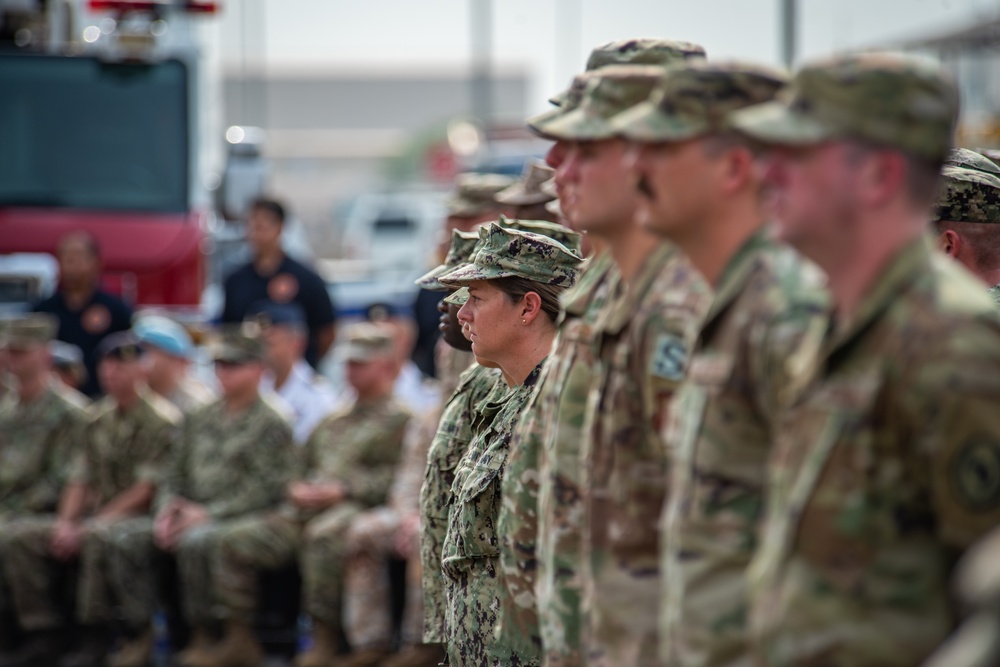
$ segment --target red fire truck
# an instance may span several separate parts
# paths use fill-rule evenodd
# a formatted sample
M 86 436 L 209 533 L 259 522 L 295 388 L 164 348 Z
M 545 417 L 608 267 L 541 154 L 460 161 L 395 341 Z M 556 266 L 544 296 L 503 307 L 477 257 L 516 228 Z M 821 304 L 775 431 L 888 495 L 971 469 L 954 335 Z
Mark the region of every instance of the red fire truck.
M 162 306 L 180 310 L 197 308 L 205 285 L 211 200 L 206 183 L 212 157 L 205 150 L 221 134 L 205 120 L 211 117 L 200 39 L 202 18 L 217 11 L 215 1 L 0 0 L 0 253 L 0 258 L 52 254 L 60 237 L 73 230 L 88 230 L 100 244 L 105 267 L 102 286 L 137 306 Z M 37 277 L 0 272 L 0 302 L 30 297 Z

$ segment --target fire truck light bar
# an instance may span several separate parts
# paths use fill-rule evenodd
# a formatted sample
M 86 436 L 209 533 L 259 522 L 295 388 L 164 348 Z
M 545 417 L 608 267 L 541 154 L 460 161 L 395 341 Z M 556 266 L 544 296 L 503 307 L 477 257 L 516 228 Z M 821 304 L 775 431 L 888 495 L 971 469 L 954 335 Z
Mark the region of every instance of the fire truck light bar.
M 214 1 L 182 0 L 89 0 L 89 6 L 92 11 L 152 11 L 164 9 L 177 9 L 188 12 L 210 14 L 217 12 L 219 3 Z

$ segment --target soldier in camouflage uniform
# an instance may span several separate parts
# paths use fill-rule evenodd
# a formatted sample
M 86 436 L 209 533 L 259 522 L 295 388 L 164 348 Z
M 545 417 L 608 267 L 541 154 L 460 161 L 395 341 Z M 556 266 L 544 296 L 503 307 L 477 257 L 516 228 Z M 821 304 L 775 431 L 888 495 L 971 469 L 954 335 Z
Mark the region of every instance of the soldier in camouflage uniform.
M 226 621 L 226 634 L 216 647 L 188 662 L 196 667 L 220 667 L 259 663 L 264 654 L 250 627 L 258 602 L 257 585 L 259 570 L 277 568 L 298 557 L 303 577 L 304 608 L 314 619 L 315 647 L 297 657 L 299 667 L 321 667 L 335 658 L 341 627 L 342 581 L 347 529 L 363 509 L 384 503 L 401 450 L 402 438 L 411 413 L 391 395 L 395 372 L 392 335 L 382 327 L 362 322 L 344 332 L 343 355 L 347 362 L 347 380 L 358 396 L 352 405 L 322 420 L 301 450 L 302 458 L 294 480 L 287 488 L 287 502 L 275 511 L 235 520 L 220 530 L 211 572 L 221 614 Z
M 725 118 L 736 110 L 772 99 L 785 82 L 784 73 L 739 63 L 690 65 L 669 71 L 648 100 L 615 118 L 614 124 L 641 146 L 636 164 L 637 181 L 647 193 L 640 216 L 644 224 L 675 242 L 713 287 L 715 296 L 690 356 L 689 371 L 664 424 L 664 444 L 671 457 L 667 496 L 661 527 L 661 639 L 663 658 L 671 665 L 733 665 L 745 657 L 747 596 L 744 584 L 746 568 L 753 554 L 762 510 L 768 458 L 776 438 L 791 374 L 802 356 L 814 351 L 826 325 L 826 298 L 818 270 L 802 263 L 788 248 L 771 241 L 761 209 L 761 185 L 749 145 L 734 136 Z M 664 369 L 673 367 L 674 352 L 659 360 Z
M 587 395 L 597 376 L 593 326 L 619 275 L 611 255 L 601 251 L 602 241 L 591 233 L 586 238 L 597 250 L 577 284 L 563 296 L 564 318 L 547 370 L 531 408 L 520 423 L 509 465 L 539 469 L 533 481 L 522 483 L 518 497 L 505 496 L 504 507 L 508 511 L 510 534 L 518 537 L 504 546 L 504 569 L 512 591 L 503 598 L 502 631 L 544 645 L 544 661 L 550 665 L 573 665 L 581 663 L 580 613 L 581 501 L 579 461 Z M 570 88 L 549 100 L 560 107 L 527 121 L 533 132 L 555 142 L 546 159 L 551 166 L 558 168 L 572 143 L 548 132 L 548 127 L 580 107 L 587 83 L 606 66 L 636 64 L 663 66 L 705 56 L 701 46 L 669 40 L 636 39 L 607 43 L 594 49 L 587 63 L 588 72 L 575 78 Z M 578 210 L 564 211 L 571 225 L 579 228 Z M 557 190 L 566 198 L 568 182 L 557 175 Z
M 498 664 L 507 665 L 534 664 L 533 656 L 522 656 L 516 648 L 497 636 L 495 630 L 499 593 L 497 564 L 499 547 L 496 525 L 500 490 L 511 433 L 538 378 L 555 333 L 555 322 L 559 314 L 558 295 L 575 281 L 580 258 L 556 240 L 530 232 L 520 232 L 493 224 L 480 230 L 483 244 L 470 263 L 438 278 L 444 285 L 469 288 L 469 299 L 458 313 L 477 357 L 499 364 L 511 388 L 500 398 L 481 405 L 479 411 L 491 423 L 486 428 L 473 425 L 475 436 L 456 467 L 448 526 L 442 550 L 442 563 L 447 585 L 448 662 L 453 666 Z
M 150 645 L 149 624 L 155 602 L 154 547 L 173 556 L 177 563 L 184 616 L 194 632 L 190 646 L 177 657 L 181 665 L 197 665 L 211 644 L 210 626 L 215 622 L 212 562 L 220 536 L 238 519 L 273 507 L 280 501 L 290 474 L 293 458 L 290 427 L 280 414 L 260 397 L 258 387 L 262 371 L 263 346 L 258 328 L 252 325 L 227 325 L 209 346 L 221 389 L 220 399 L 190 414 L 185 421 L 177 447 L 173 451 L 157 492 L 155 520 L 134 520 L 115 535 L 116 571 L 129 583 L 129 592 L 121 606 L 128 622 L 144 629 L 118 653 L 121 667 L 140 666 L 148 660 Z
M 969 273 L 931 250 L 926 240 L 927 220 L 957 119 L 958 93 L 938 64 L 897 54 L 868 53 L 804 65 L 781 101 L 745 110 L 736 117 L 736 127 L 772 148 L 767 182 L 774 188 L 777 232 L 826 271 L 836 312 L 818 360 L 809 369 L 804 389 L 789 409 L 772 459 L 767 512 L 760 545 L 749 572 L 753 603 L 751 617 L 755 659 L 770 665 L 886 666 L 919 664 L 945 638 L 956 618 L 947 586 L 955 557 L 1000 522 L 1000 410 L 1000 312 Z
M 658 603 L 657 535 L 648 529 L 648 517 L 657 513 L 665 496 L 666 457 L 658 432 L 668 401 L 684 373 L 687 355 L 709 301 L 709 288 L 674 247 L 638 225 L 634 219 L 639 197 L 623 158 L 630 146 L 609 123 L 615 115 L 646 99 L 663 72 L 663 68 L 639 65 L 615 65 L 593 72 L 578 109 L 546 124 L 547 133 L 572 144 L 557 173 L 576 193 L 569 209 L 576 225 L 606 245 L 619 277 L 593 329 L 597 366 L 588 401 L 586 434 L 581 455 L 584 462 L 584 560 L 581 569 L 584 640 L 588 663 L 621 665 L 657 663 L 656 614 Z M 683 45 L 679 45 L 677 61 L 682 61 Z
M 1000 299 L 1000 233 L 1000 168 L 983 156 L 965 149 L 955 149 L 942 170 L 944 188 L 938 199 L 933 224 L 937 235 L 936 244 L 938 248 L 957 261 L 988 285 L 994 300 Z
M 69 470 L 65 462 L 73 456 L 86 420 L 86 401 L 80 394 L 63 386 L 52 374 L 48 346 L 55 337 L 57 321 L 47 314 L 34 314 L 8 321 L 0 333 L 0 354 L 6 355 L 11 373 L 17 380 L 17 389 L 0 400 L 0 541 L 8 532 L 8 525 L 16 524 L 19 520 L 53 516 Z M 14 633 L 11 602 L 4 570 L 0 570 L 0 648 L 11 649 Z M 46 641 L 35 641 L 20 657 L 46 652 Z M 14 655 L 4 655 L 2 659 L 16 662 Z M 49 640 L 47 636 L 41 635 L 38 640 Z
M 53 603 L 53 564 L 78 560 L 80 565 L 75 615 L 83 627 L 82 646 L 63 662 L 72 665 L 93 665 L 102 662 L 109 643 L 112 598 L 122 600 L 130 583 L 117 576 L 111 552 L 115 531 L 134 516 L 147 515 L 163 462 L 175 441 L 182 415 L 171 405 L 148 390 L 142 382 L 139 342 L 128 332 L 120 332 L 105 338 L 97 348 L 99 379 L 108 396 L 92 406 L 77 449 L 56 517 L 41 515 L 26 517 L 4 527 L 0 556 L 22 627 L 32 630 L 52 630 L 61 626 L 61 618 Z
M 445 620 L 445 582 L 441 569 L 441 548 L 447 527 L 448 511 L 453 502 L 452 489 L 455 468 L 472 438 L 472 425 L 476 417 L 476 408 L 501 381 L 500 370 L 473 363 L 461 376 L 454 391 L 442 407 L 436 431 L 430 446 L 419 501 L 421 526 L 420 553 L 424 607 L 423 643 L 430 645 L 441 645 L 446 641 Z M 419 279 L 416 283 L 426 289 L 442 292 L 450 290 L 438 281 L 439 276 L 466 263 L 478 247 L 479 233 L 455 231 L 444 263 Z M 442 343 L 452 349 L 471 356 L 471 343 L 463 335 L 457 316 L 460 305 L 440 302 Z

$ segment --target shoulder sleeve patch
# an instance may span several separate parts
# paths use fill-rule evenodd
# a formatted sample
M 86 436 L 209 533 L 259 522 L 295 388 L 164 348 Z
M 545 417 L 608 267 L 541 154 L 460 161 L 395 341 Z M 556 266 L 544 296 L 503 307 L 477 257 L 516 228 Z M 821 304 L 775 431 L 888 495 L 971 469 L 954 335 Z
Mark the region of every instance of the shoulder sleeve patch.
M 967 510 L 975 512 L 993 509 L 1000 503 L 1000 441 L 994 436 L 983 435 L 968 439 L 953 457 L 949 472 L 953 493 L 957 502 Z
M 662 334 L 657 340 L 654 348 L 650 366 L 651 375 L 673 381 L 679 381 L 683 379 L 687 363 L 689 350 L 686 344 L 679 336 L 672 334 Z

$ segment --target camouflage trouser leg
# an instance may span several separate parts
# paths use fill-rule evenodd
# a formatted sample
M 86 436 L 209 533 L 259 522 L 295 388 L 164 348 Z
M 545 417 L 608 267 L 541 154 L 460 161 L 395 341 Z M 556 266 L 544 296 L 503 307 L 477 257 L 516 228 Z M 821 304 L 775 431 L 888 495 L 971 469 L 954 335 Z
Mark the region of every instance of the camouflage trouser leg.
M 19 517 L 4 523 L 3 530 L 0 534 L 0 562 L 21 627 L 29 631 L 57 628 L 62 624 L 62 619 L 54 607 L 52 584 L 57 565 L 50 557 L 49 545 L 56 518 L 51 515 Z
M 149 517 L 134 517 L 118 522 L 113 526 L 109 573 L 111 589 L 120 604 L 126 623 L 137 629 L 150 625 L 157 599 L 156 571 L 154 566 L 156 551 L 153 542 L 153 520 Z
M 222 617 L 248 622 L 252 621 L 257 607 L 259 570 L 277 568 L 294 561 L 299 540 L 300 524 L 279 514 L 271 514 L 263 516 L 250 517 L 232 522 L 219 536 L 213 568 L 217 597 Z
M 108 576 L 110 569 L 110 557 L 113 546 L 112 537 L 114 524 L 90 521 L 86 525 L 85 533 L 82 542 L 80 558 L 80 568 L 77 586 L 76 617 L 81 624 L 94 626 L 110 623 L 112 614 Z
M 212 567 L 219 538 L 228 526 L 225 522 L 210 521 L 190 529 L 180 540 L 175 553 L 178 567 L 185 619 L 193 626 L 203 626 L 218 619 L 215 596 L 215 589 L 212 583 Z
M 443 643 L 447 642 L 446 619 L 447 600 L 445 591 L 446 583 L 441 570 L 442 542 L 446 531 L 447 517 L 442 518 L 429 516 L 425 513 L 421 518 L 421 536 L 420 543 L 422 568 L 423 616 L 423 641 L 429 643 Z
M 398 513 L 386 506 L 360 513 L 352 522 L 346 534 L 346 546 L 347 558 L 344 575 L 344 623 L 346 635 L 352 647 L 356 649 L 379 648 L 387 649 L 391 641 L 392 629 L 390 599 L 390 585 L 387 559 L 392 552 L 396 535 L 400 522 Z
M 309 521 L 304 530 L 300 561 L 304 584 L 303 596 L 307 610 L 314 618 L 336 627 L 341 624 L 342 582 L 345 553 L 345 538 L 348 527 L 361 508 L 357 504 L 347 503 L 326 511 Z

